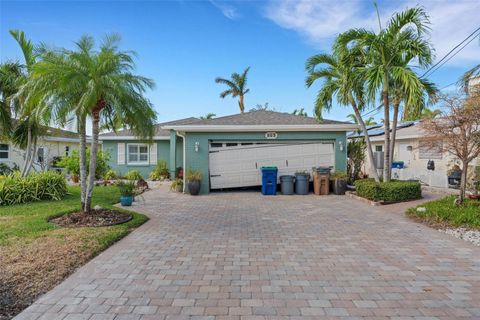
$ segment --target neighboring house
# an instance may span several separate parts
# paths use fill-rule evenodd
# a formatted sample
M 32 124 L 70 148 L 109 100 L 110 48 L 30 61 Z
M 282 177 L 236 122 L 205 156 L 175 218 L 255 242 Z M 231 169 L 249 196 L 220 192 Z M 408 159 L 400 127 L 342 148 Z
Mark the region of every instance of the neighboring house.
M 353 123 L 325 120 L 320 123 L 314 118 L 270 111 L 254 111 L 245 113 L 205 120 L 191 118 L 158 124 L 152 143 L 140 140 L 127 130 L 112 133 L 102 134 L 103 149 L 111 154 L 110 166 L 119 173 L 123 174 L 132 169 L 138 170 L 147 178 L 159 159 L 166 160 L 172 177 L 177 167 L 201 171 L 203 175 L 201 193 L 207 193 L 213 189 L 235 188 L 261 185 L 260 167 L 265 166 L 277 166 L 280 174 L 291 174 L 304 170 L 311 172 L 313 166 L 330 166 L 335 170 L 346 171 L 346 133 L 359 127 Z
M 79 150 L 79 141 L 78 134 L 74 132 L 53 128 L 47 128 L 45 135 L 39 138 L 37 144 L 37 152 L 36 152 L 33 164 L 33 169 L 37 171 L 47 170 L 51 168 L 52 162 L 55 158 L 68 155 L 74 150 Z M 11 167 L 16 165 L 22 168 L 25 160 L 25 150 L 17 147 L 10 142 L 0 141 L 0 163 L 4 163 Z
M 437 187 L 448 188 L 447 171 L 456 164 L 460 165 L 460 162 L 452 155 L 448 152 L 443 150 L 442 143 L 440 140 L 437 147 L 431 146 L 431 143 L 427 143 L 425 139 L 425 134 L 421 128 L 420 121 L 399 123 L 397 129 L 396 140 L 393 161 L 401 161 L 405 164 L 403 169 L 392 169 L 392 178 L 403 180 L 415 179 L 430 186 Z M 372 144 L 373 151 L 383 151 L 384 135 L 384 130 L 382 125 L 376 125 L 368 128 L 369 133 Z M 356 133 L 349 134 L 349 139 L 357 137 L 363 137 L 363 133 Z M 428 162 L 433 160 L 434 170 L 428 169 Z M 364 168 L 368 168 L 369 164 L 367 155 Z M 472 168 L 477 165 L 478 160 L 471 162 Z

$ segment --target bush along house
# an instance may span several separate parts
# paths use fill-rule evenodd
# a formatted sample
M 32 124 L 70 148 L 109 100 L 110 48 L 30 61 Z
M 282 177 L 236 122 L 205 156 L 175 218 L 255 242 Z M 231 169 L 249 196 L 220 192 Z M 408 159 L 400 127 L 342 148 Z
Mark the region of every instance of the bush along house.
M 245 113 L 205 120 L 190 118 L 157 124 L 152 143 L 140 140 L 127 130 L 103 134 L 100 137 L 104 150 L 110 154 L 110 165 L 118 174 L 122 175 L 131 170 L 138 170 L 146 178 L 154 168 L 158 160 L 166 161 L 172 178 L 178 167 L 198 171 L 202 174 L 201 193 L 207 193 L 211 190 L 255 186 L 261 185 L 260 167 L 265 166 L 278 166 L 278 175 L 293 174 L 299 171 L 311 171 L 313 167 L 328 166 L 334 171 L 346 171 L 346 132 L 358 129 L 357 125 L 346 122 L 327 120 L 319 121 L 315 118 L 270 111 L 253 111 Z

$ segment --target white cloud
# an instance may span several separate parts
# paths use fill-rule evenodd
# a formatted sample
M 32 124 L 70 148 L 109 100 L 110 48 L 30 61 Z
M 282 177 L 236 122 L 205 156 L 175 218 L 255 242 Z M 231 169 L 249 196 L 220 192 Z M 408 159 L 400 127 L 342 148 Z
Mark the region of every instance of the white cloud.
M 237 8 L 233 6 L 222 1 L 210 0 L 210 3 L 221 11 L 223 15 L 229 19 L 233 20 L 239 17 L 239 14 Z
M 265 15 L 281 27 L 293 30 L 303 35 L 314 45 L 323 49 L 328 49 L 332 39 L 337 34 L 353 27 L 361 27 L 369 29 L 378 30 L 378 22 L 372 2 L 368 1 L 294 0 L 272 0 L 266 7 Z M 424 1 L 405 0 L 396 2 L 380 3 L 381 18 L 383 23 L 396 11 L 419 4 L 425 8 L 430 16 L 431 22 L 431 40 L 436 50 L 436 56 L 440 58 L 477 28 L 478 14 L 480 10 L 480 0 L 459 0 L 455 1 L 443 0 L 430 0 Z M 477 63 L 480 59 L 480 41 L 474 40 L 448 63 L 453 64 Z

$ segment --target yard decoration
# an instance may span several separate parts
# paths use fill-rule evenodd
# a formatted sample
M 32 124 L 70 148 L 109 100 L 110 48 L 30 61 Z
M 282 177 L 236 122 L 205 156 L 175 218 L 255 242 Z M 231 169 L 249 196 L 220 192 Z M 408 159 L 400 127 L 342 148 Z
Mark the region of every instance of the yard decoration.
M 200 191 L 201 185 L 202 174 L 198 171 L 189 169 L 191 170 L 188 170 L 186 175 L 187 183 L 188 190 L 191 195 L 198 195 Z

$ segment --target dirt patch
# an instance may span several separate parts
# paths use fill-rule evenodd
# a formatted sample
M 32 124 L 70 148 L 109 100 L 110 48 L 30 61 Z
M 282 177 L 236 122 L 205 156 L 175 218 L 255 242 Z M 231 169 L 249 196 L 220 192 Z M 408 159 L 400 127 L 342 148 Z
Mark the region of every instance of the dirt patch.
M 132 215 L 128 213 L 107 209 L 98 209 L 96 210 L 92 210 L 88 213 L 81 212 L 77 212 L 64 215 L 50 220 L 50 222 L 60 227 L 97 227 L 110 226 L 118 224 L 124 223 L 132 219 Z
M 89 260 L 96 248 L 101 249 L 98 241 L 88 238 L 86 233 L 70 234 L 61 231 L 69 229 L 62 229 L 55 233 L 53 237 L 40 237 L 34 240 L 28 240 L 20 239 L 13 241 L 7 246 L 0 247 L 0 287 L 0 320 L 9 319 L 27 307 L 42 294 L 54 287 L 77 268 Z

